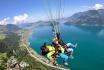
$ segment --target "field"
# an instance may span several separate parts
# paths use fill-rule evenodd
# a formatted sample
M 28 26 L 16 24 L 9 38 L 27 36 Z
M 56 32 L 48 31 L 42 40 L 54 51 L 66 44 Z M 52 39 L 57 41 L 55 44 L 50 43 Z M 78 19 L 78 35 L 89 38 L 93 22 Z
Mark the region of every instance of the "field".
M 0 32 L 0 40 L 6 39 L 5 38 L 5 34 L 4 34 Z

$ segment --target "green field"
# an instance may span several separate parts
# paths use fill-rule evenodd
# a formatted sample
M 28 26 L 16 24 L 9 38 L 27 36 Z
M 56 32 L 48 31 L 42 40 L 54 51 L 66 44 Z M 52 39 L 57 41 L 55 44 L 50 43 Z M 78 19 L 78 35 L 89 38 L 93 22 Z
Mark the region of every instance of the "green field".
M 0 40 L 6 39 L 5 38 L 5 34 L 1 33 L 0 34 Z

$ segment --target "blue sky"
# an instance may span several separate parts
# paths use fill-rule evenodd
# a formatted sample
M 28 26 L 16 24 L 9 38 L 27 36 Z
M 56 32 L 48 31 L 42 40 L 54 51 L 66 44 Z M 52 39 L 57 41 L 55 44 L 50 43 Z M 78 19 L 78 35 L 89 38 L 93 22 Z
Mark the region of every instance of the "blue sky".
M 5 19 L 3 18 L 7 18 L 14 20 L 13 19 L 16 15 L 18 18 L 18 16 L 22 18 L 22 16 L 30 17 L 30 15 L 32 19 L 34 16 L 35 20 L 39 20 L 46 19 L 47 17 L 47 12 L 49 12 L 48 9 L 47 5 L 48 7 L 48 5 L 49 4 L 53 14 L 55 16 L 57 15 L 56 11 L 58 10 L 59 0 L 0 0 L 0 21 L 3 20 Z M 65 11 L 62 13 L 64 17 L 67 17 L 72 15 L 73 13 L 87 10 L 90 8 L 95 8 L 93 7 L 97 4 L 101 4 L 103 7 L 104 3 L 104 0 L 62 0 L 62 9 Z M 46 3 L 48 2 L 48 4 Z M 4 20 L 8 20 L 6 19 Z

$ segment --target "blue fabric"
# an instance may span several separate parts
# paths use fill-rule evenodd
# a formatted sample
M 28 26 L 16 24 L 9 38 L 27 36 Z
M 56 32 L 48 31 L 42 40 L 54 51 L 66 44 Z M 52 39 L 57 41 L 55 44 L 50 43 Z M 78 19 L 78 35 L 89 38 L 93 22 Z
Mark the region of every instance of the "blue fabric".
M 68 60 L 68 56 L 63 53 L 59 53 L 59 56 L 66 62 Z

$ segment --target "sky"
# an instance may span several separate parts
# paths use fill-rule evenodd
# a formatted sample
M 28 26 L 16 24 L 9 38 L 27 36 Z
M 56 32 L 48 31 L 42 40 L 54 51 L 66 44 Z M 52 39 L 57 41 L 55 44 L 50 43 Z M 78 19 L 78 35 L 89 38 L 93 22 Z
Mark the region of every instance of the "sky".
M 95 10 L 101 9 L 103 8 L 104 10 L 104 0 L 4 0 L 0 0 L 0 24 L 10 24 L 8 23 L 15 24 L 22 23 L 35 22 L 41 20 L 48 20 L 50 16 L 49 10 L 50 12 L 51 10 L 51 16 L 52 14 L 54 18 L 57 18 L 58 17 L 58 13 L 60 5 L 60 1 L 61 1 L 61 10 L 60 8 L 61 17 L 68 17 L 75 13 L 85 11 L 91 9 L 97 9 Z

